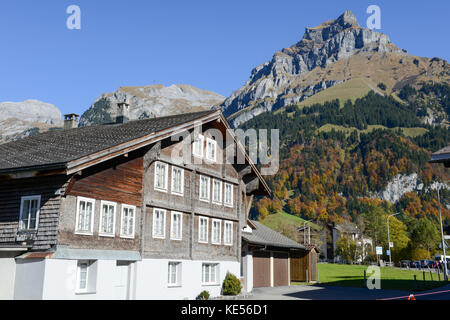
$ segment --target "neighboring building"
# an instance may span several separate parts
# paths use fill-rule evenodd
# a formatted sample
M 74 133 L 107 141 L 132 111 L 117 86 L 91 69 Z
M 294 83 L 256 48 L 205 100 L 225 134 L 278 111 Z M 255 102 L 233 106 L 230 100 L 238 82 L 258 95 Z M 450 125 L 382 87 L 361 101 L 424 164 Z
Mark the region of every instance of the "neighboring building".
M 241 275 L 244 279 L 244 288 L 246 292 L 251 292 L 253 288 L 264 287 L 289 286 L 293 279 L 291 275 L 301 273 L 305 262 L 299 260 L 311 251 L 311 248 L 307 248 L 256 221 L 249 221 L 247 226 L 244 229 L 242 235 L 243 239 L 242 248 L 243 263 L 242 264 Z M 313 274 L 317 275 L 317 254 L 316 260 L 311 264 L 314 268 Z M 292 270 L 292 259 L 296 260 L 294 265 L 296 269 Z M 309 279 L 314 281 L 314 278 Z
M 123 103 L 117 123 L 76 128 L 75 114 L 66 116 L 65 130 L 51 131 L 0 146 L 0 299 L 194 299 L 202 290 L 208 290 L 213 297 L 220 295 L 222 282 L 228 271 L 238 276 L 240 271 L 241 247 L 241 230 L 246 224 L 246 215 L 254 195 L 269 195 L 270 190 L 253 163 L 249 159 L 220 110 L 127 122 L 127 105 Z M 188 161 L 180 157 L 182 143 L 179 138 L 172 142 L 171 136 L 185 130 L 195 139 L 191 153 L 189 145 Z M 247 160 L 242 164 L 227 164 L 225 160 L 226 152 L 230 148 Z M 218 129 L 223 135 L 223 141 L 215 140 L 208 129 Z M 193 133 L 200 122 L 202 136 Z
M 431 159 L 429 162 L 432 163 L 440 163 L 444 164 L 446 168 L 449 168 L 450 166 L 450 146 L 448 146 L 432 154 Z
M 338 224 L 333 223 L 327 224 L 322 233 L 322 247 L 321 249 L 322 257 L 325 261 L 336 262 L 343 262 L 340 256 L 336 255 L 337 245 L 338 239 L 345 235 L 350 239 L 355 241 L 360 253 L 356 258 L 356 262 L 362 262 L 366 258 L 369 251 L 372 245 L 372 240 L 369 238 L 363 236 L 361 231 L 358 226 L 352 223 Z

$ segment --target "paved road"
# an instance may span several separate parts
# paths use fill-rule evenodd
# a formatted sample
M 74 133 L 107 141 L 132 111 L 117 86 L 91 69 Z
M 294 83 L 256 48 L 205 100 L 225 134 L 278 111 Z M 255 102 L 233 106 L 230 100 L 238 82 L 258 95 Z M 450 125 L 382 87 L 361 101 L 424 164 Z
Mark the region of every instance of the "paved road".
M 246 298 L 249 300 L 375 300 L 379 299 L 400 300 L 406 300 L 410 293 L 405 291 L 385 290 L 371 290 L 364 288 L 340 287 L 315 285 L 317 286 L 308 286 L 298 285 L 298 286 L 267 288 L 254 288 L 253 295 Z M 416 294 L 416 300 L 450 300 L 450 285 L 441 288 L 426 292 Z

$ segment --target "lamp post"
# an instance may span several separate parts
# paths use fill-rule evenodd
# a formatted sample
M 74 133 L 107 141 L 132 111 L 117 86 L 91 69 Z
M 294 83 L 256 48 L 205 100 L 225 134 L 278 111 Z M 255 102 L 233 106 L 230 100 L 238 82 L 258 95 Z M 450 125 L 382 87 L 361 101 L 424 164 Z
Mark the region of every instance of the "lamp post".
M 445 240 L 443 230 L 443 226 L 441 209 L 440 194 L 440 187 L 439 185 L 437 189 L 438 199 L 439 209 L 440 219 L 441 233 L 442 241 L 442 245 L 444 257 L 444 267 L 445 273 L 444 277 L 446 281 L 448 277 L 447 272 L 447 260 L 446 255 Z
M 396 214 L 392 214 L 388 216 L 387 220 L 388 236 L 388 242 L 389 258 L 390 266 L 392 266 L 392 253 L 390 243 L 390 237 L 389 222 L 389 218 L 397 215 L 401 213 L 394 213 Z

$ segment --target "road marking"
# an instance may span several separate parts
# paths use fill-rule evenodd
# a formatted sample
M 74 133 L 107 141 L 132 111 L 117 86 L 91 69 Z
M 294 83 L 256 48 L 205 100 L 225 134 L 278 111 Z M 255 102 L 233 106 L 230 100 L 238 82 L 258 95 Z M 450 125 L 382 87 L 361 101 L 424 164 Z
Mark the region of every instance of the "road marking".
M 419 294 L 415 294 L 414 296 L 416 297 L 430 295 L 445 293 L 446 293 L 450 292 L 450 290 L 444 290 L 440 291 L 436 291 L 427 293 Z M 387 298 L 377 299 L 378 300 L 393 300 L 406 299 L 410 296 L 402 296 L 400 297 Z

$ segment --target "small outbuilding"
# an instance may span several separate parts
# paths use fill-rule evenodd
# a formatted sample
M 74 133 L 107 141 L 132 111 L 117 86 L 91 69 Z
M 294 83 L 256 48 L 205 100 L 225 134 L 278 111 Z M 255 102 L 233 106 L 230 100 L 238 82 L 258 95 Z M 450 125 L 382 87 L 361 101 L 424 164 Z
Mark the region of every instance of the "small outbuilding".
M 309 248 L 294 241 L 258 222 L 249 220 L 247 225 L 242 232 L 242 251 L 241 274 L 243 278 L 245 292 L 251 292 L 253 288 L 266 287 L 289 286 L 292 281 L 300 281 L 300 274 L 304 273 L 308 280 L 313 280 L 317 278 L 317 252 L 315 248 Z M 306 270 L 308 270 L 308 276 L 306 274 Z

